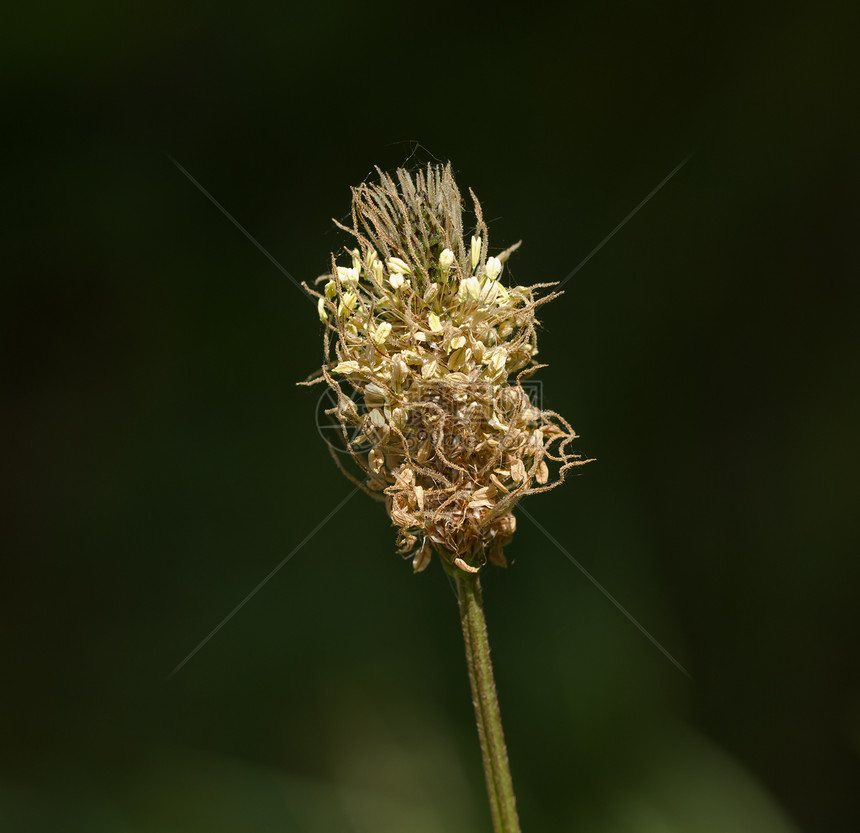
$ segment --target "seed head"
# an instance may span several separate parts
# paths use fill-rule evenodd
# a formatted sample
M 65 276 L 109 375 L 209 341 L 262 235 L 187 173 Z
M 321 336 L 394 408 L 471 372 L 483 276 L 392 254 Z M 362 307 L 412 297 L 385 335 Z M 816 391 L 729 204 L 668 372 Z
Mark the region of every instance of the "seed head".
M 336 224 L 353 236 L 357 247 L 345 252 L 349 264 L 339 264 L 333 254 L 330 272 L 316 281 L 325 284 L 322 293 L 305 286 L 318 300 L 318 313 L 324 328 L 325 361 L 320 373 L 304 384 L 326 383 L 337 396 L 332 413 L 363 476 L 355 480 L 367 493 L 383 499 L 397 534 L 398 552 L 411 555 L 415 572 L 425 570 L 435 549 L 448 568 L 475 572 L 488 561 L 505 566 L 504 547 L 511 542 L 517 524 L 511 510 L 522 497 L 556 487 L 570 468 L 589 462 L 567 449 L 577 435 L 561 416 L 533 405 L 521 382 L 538 368 L 535 309 L 562 293 L 556 292 L 539 297 L 537 291 L 554 285 L 508 286 L 501 281 L 504 265 L 519 243 L 495 256 L 488 256 L 488 236 L 480 205 L 472 192 L 476 228 L 467 248 L 462 229 L 462 199 L 448 164 L 412 174 L 399 168 L 393 176 L 379 171 L 379 184 L 362 184 L 352 189 L 352 228 Z M 360 413 L 350 393 L 362 399 L 367 410 Z

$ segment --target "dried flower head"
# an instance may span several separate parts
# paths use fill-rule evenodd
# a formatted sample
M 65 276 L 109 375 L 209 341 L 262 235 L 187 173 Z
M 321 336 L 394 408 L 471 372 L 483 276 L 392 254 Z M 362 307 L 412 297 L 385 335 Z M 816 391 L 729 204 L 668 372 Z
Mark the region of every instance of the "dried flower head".
M 319 316 L 324 326 L 325 365 L 306 384 L 325 382 L 337 395 L 331 414 L 338 420 L 346 444 L 364 475 L 360 480 L 343 471 L 371 495 L 383 498 L 398 535 L 398 552 L 412 554 L 416 573 L 426 567 L 435 548 L 447 566 L 474 573 L 489 560 L 504 567 L 503 547 L 511 541 L 516 525 L 512 510 L 521 497 L 550 489 L 561 483 L 567 470 L 587 462 L 567 449 L 576 433 L 560 415 L 534 406 L 520 383 L 538 368 L 535 309 L 561 293 L 538 296 L 536 291 L 554 285 L 506 286 L 501 279 L 505 263 L 519 243 L 495 256 L 489 256 L 486 224 L 474 193 L 475 231 L 467 245 L 462 232 L 462 201 L 449 164 L 413 174 L 398 168 L 396 178 L 379 171 L 380 184 L 362 184 L 352 190 L 352 229 L 338 223 L 357 243 L 340 265 L 333 254 L 331 272 L 316 280 L 322 291 L 305 288 L 318 299 Z M 366 410 L 357 409 L 353 396 L 363 399 Z

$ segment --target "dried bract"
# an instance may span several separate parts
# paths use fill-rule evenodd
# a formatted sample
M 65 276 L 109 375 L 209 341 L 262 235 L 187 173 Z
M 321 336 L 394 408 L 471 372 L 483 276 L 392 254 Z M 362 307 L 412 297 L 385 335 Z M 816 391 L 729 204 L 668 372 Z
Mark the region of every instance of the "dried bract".
M 463 234 L 462 199 L 449 166 L 429 166 L 415 175 L 399 168 L 394 176 L 380 172 L 379 184 L 364 184 L 352 189 L 352 228 L 337 224 L 353 236 L 355 244 L 341 264 L 333 255 L 330 272 L 317 280 L 323 291 L 304 286 L 318 301 L 319 317 L 324 326 L 325 365 L 307 384 L 326 383 L 337 396 L 332 413 L 340 425 L 343 438 L 364 475 L 358 482 L 369 493 L 383 496 L 392 522 L 398 529 L 398 552 L 411 554 L 416 573 L 426 568 L 433 548 L 450 568 L 474 572 L 488 561 L 505 566 L 503 547 L 511 541 L 515 528 L 513 508 L 523 496 L 555 488 L 570 468 L 589 462 L 567 449 L 577 435 L 561 416 L 533 405 L 521 382 L 538 367 L 535 310 L 561 293 L 536 294 L 551 285 L 507 286 L 502 279 L 505 262 L 518 245 L 489 257 L 487 229 L 474 193 L 475 232 L 467 243 Z M 355 407 L 356 395 L 366 408 Z

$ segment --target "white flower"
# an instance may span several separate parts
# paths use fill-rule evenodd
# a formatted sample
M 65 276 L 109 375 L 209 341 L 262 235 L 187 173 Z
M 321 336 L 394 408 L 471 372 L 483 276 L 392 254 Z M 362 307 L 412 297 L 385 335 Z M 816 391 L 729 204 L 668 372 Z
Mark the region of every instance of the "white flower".
M 402 274 L 396 272 L 389 275 L 389 282 L 393 289 L 398 290 L 404 283 L 404 279 Z
M 394 257 L 388 260 L 388 267 L 390 272 L 401 274 L 408 274 L 412 271 L 407 263 L 401 259 L 396 257 Z
M 435 359 L 431 359 L 423 364 L 421 371 L 422 378 L 427 379 L 431 378 L 436 375 L 438 368 L 438 364 Z
M 428 317 L 428 321 L 431 332 L 442 332 L 443 326 L 439 317 L 439 316 L 434 313 L 430 313 Z
M 318 311 L 319 317 L 321 322 L 325 322 L 328 318 L 325 305 L 325 299 L 321 297 L 318 300 Z
M 385 389 L 374 383 L 366 384 L 364 391 L 365 395 L 365 404 L 369 407 L 381 407 L 385 402 L 387 394 Z
M 483 303 L 488 304 L 492 303 L 497 297 L 500 287 L 499 283 L 493 280 L 488 280 L 484 285 L 481 291 L 480 299 Z
M 341 281 L 353 287 L 357 286 L 359 281 L 359 271 L 357 268 L 341 267 L 337 267 L 337 274 Z
M 481 237 L 477 236 L 473 236 L 471 240 L 471 261 L 472 269 L 475 268 L 480 260 L 483 242 Z
M 480 281 L 476 277 L 472 277 L 461 280 L 458 292 L 458 300 L 464 301 L 468 298 L 475 300 L 479 298 L 481 287 Z
M 495 257 L 491 257 L 487 259 L 486 270 L 486 275 L 489 280 L 493 281 L 499 276 L 502 270 L 502 265 L 499 259 Z
M 372 338 L 375 343 L 380 345 L 384 343 L 390 334 L 393 326 L 387 322 L 381 322 L 375 329 L 372 334 Z
M 396 391 L 400 389 L 403 381 L 406 377 L 408 373 L 408 366 L 399 353 L 392 358 L 391 367 L 391 381 Z
M 487 368 L 491 379 L 495 380 L 503 374 L 505 370 L 507 358 L 507 350 L 503 347 L 498 347 L 491 351 L 487 364 Z
M 356 294 L 351 290 L 343 295 L 342 301 L 338 306 L 338 314 L 341 315 L 346 311 L 352 311 L 356 306 L 358 300 Z
M 453 264 L 455 259 L 453 251 L 449 248 L 445 248 L 440 254 L 439 259 L 439 264 L 442 271 L 447 272 Z

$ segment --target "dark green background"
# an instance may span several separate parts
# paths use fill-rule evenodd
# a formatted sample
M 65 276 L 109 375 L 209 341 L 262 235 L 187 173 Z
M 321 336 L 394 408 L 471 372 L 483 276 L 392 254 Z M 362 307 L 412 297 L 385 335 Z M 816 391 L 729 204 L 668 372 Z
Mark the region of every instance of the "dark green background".
M 691 160 L 543 311 L 544 403 L 571 419 L 593 464 L 526 507 L 693 676 L 688 681 L 521 515 L 509 571 L 487 571 L 484 594 L 524 831 L 844 831 L 860 827 L 860 677 L 857 660 L 858 226 L 856 22 L 836 6 L 719 8 L 662 2 L 610 5 L 596 2 L 558 7 L 252 4 L 127 12 L 97 2 L 49 6 L 4 24 L 2 289 L 4 477 L 0 825 L 5 831 L 487 831 L 489 826 L 454 599 L 438 564 L 417 578 L 397 557 L 384 511 L 361 495 L 354 498 L 170 681 L 168 673 L 349 491 L 313 426 L 318 391 L 294 387 L 321 362 L 321 331 L 313 307 L 169 162 L 173 154 L 296 279 L 313 279 L 346 240 L 329 221 L 348 212 L 350 187 L 382 168 L 447 158 L 484 204 L 493 251 L 524 238 L 509 272 L 520 283 L 563 279 L 683 157 Z

